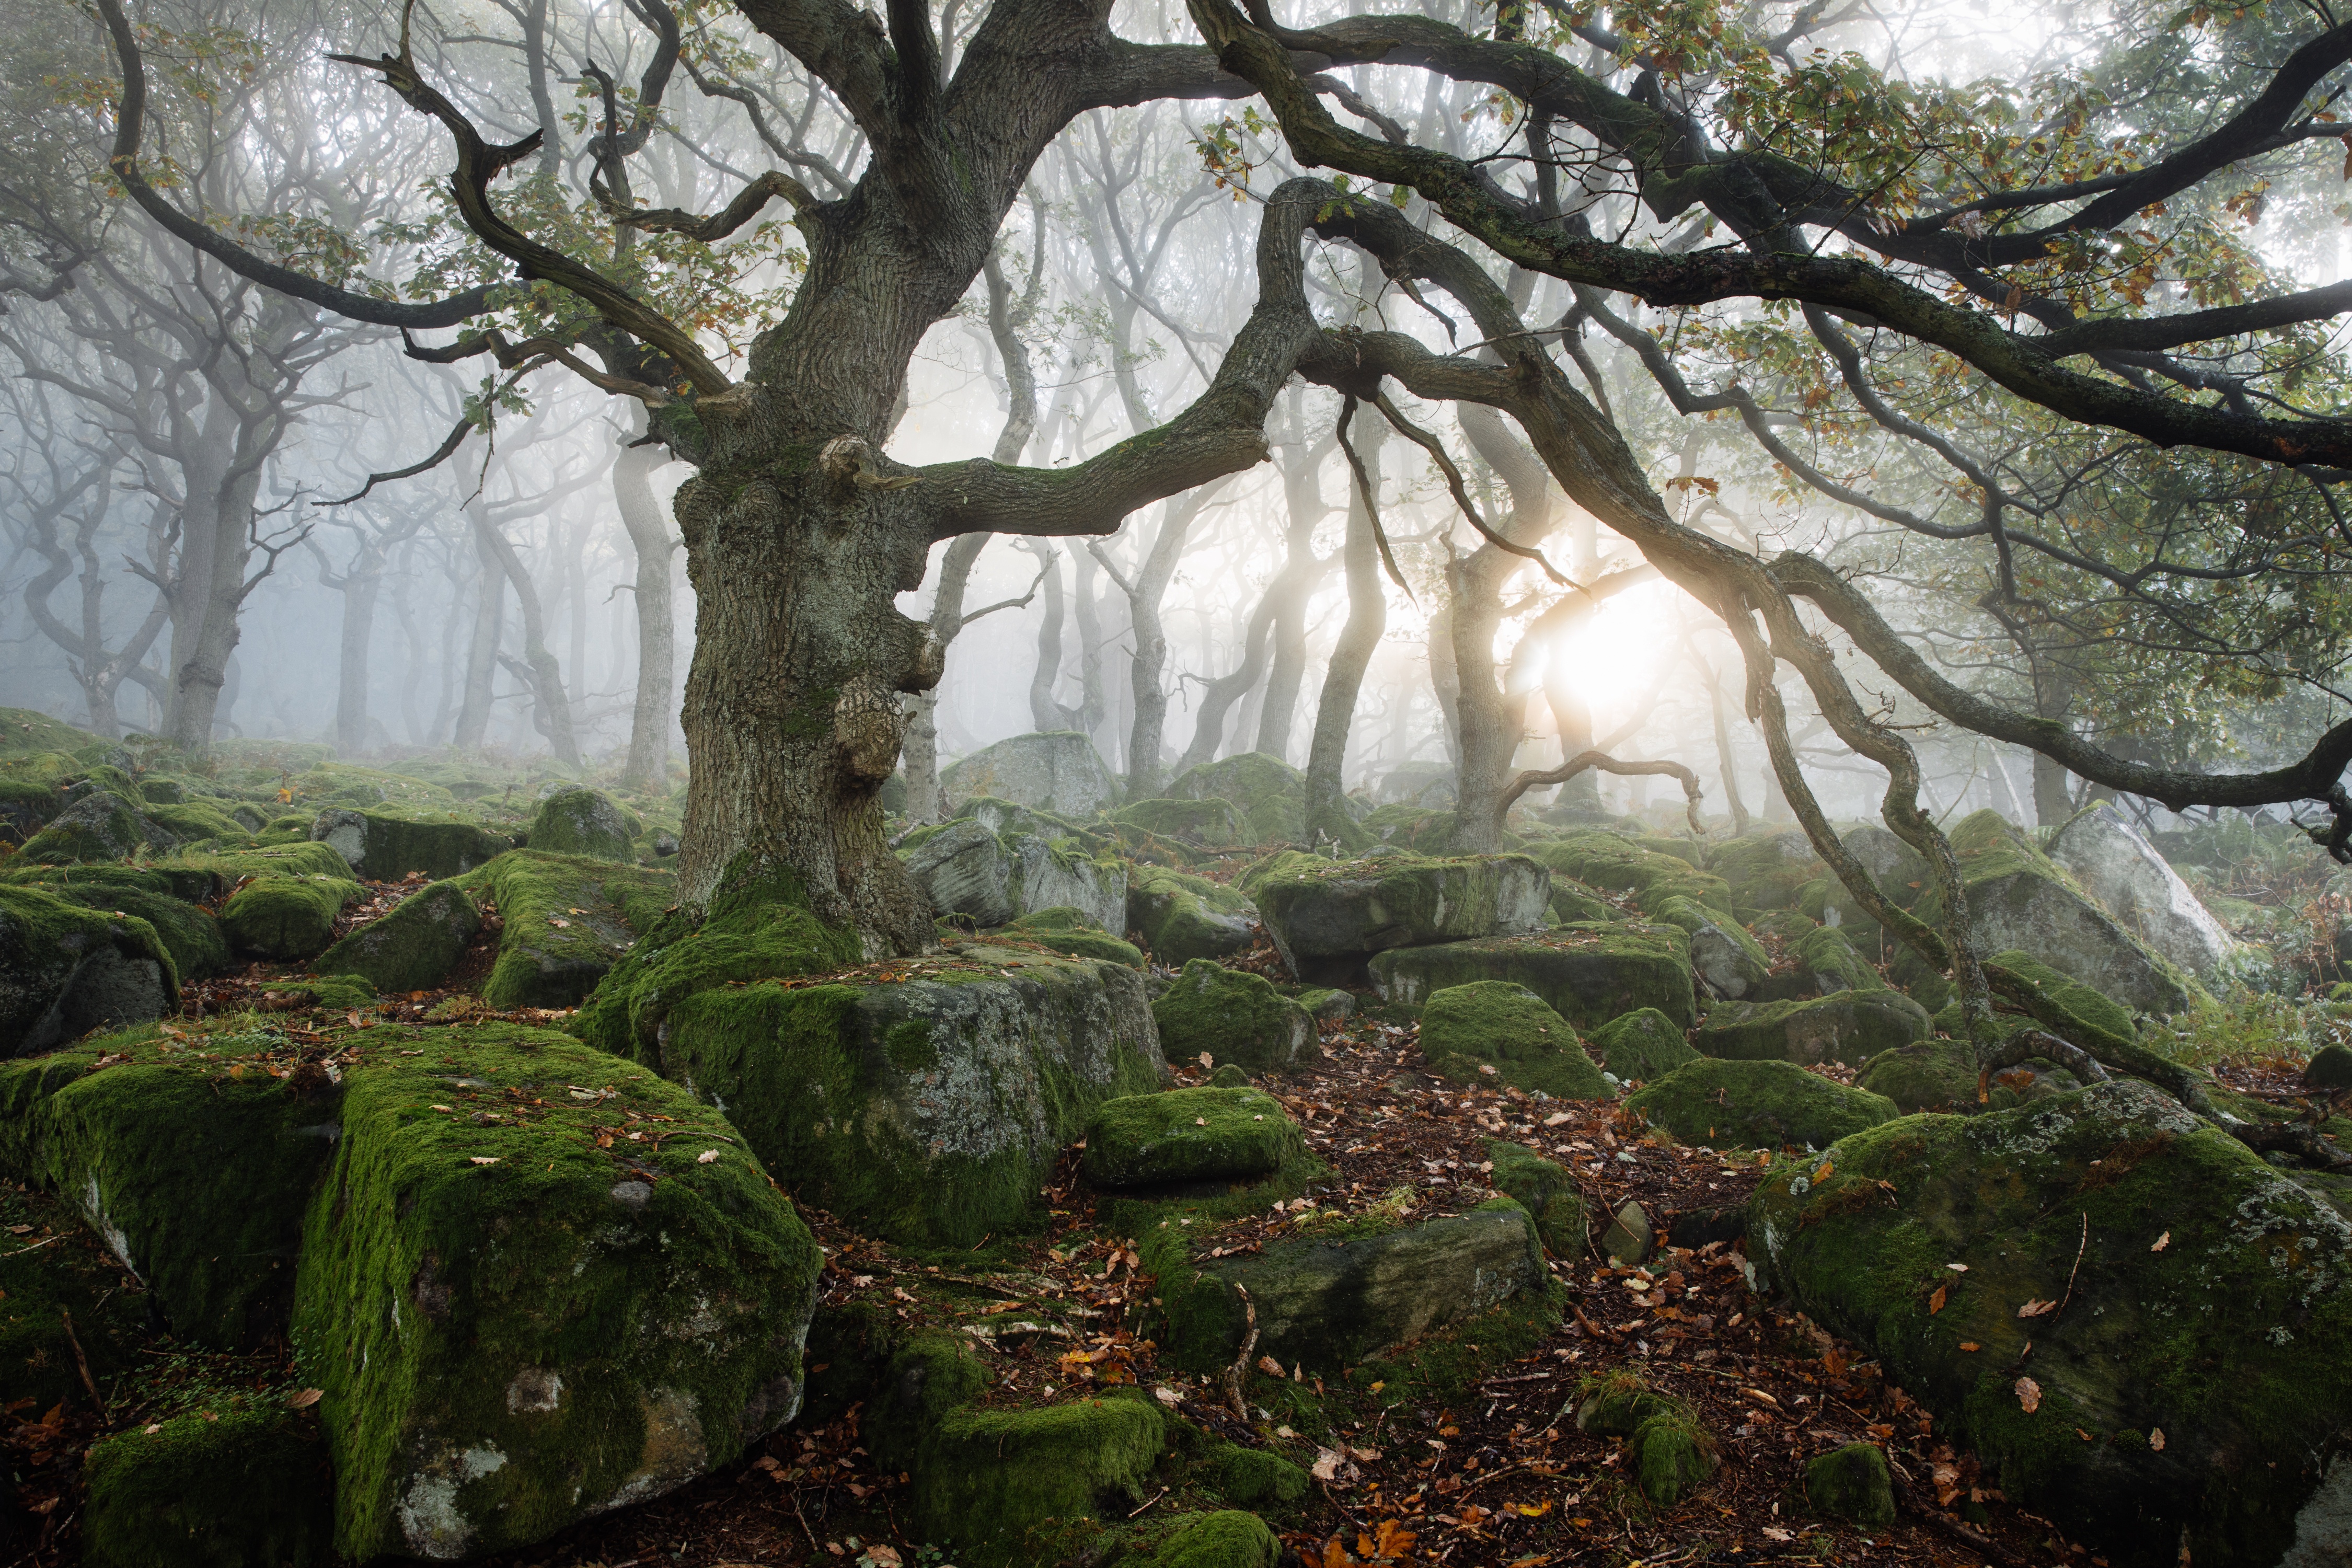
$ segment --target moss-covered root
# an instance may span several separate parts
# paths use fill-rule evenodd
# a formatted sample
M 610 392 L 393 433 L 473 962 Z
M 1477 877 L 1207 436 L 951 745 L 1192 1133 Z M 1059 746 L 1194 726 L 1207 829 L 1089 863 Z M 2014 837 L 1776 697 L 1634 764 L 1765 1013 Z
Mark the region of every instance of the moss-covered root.
M 1089 1182 L 1110 1187 L 1148 1187 L 1171 1184 L 1246 1181 L 1265 1177 L 1307 1157 L 1303 1134 L 1277 1100 L 1259 1090 L 1210 1086 L 1110 1100 L 1099 1107 L 1087 1125 L 1081 1169 Z
M 1606 1100 L 1612 1090 L 1580 1045 L 1573 1028 L 1555 1010 L 1528 988 L 1509 981 L 1483 981 L 1440 990 L 1430 996 L 1421 1018 L 1420 1043 L 1423 1053 L 1435 1071 L 1457 1083 L 1508 1086 L 1566 1100 Z
M 1888 1462 L 1883 1451 L 1874 1444 L 1854 1441 L 1808 1461 L 1804 1477 L 1807 1500 L 1818 1513 L 1872 1529 L 1890 1528 L 1896 1521 L 1896 1506 Z
M 1207 959 L 1188 961 L 1178 979 L 1151 1008 L 1167 1060 L 1190 1060 L 1207 1053 L 1216 1063 L 1233 1062 L 1254 1075 L 1286 1070 L 1308 1058 L 1318 1038 L 1312 1016 L 1303 1005 L 1281 994 L 1260 974 L 1227 970 Z
M 1586 1217 L 1580 1193 L 1566 1168 L 1519 1144 L 1491 1140 L 1486 1146 L 1494 1186 L 1523 1206 L 1534 1218 L 1546 1249 L 1555 1257 L 1567 1258 L 1580 1255 L 1586 1237 Z
M 338 1478 L 336 1546 L 347 1557 L 464 1558 L 529 1543 L 583 1517 L 657 1495 L 732 1458 L 799 1409 L 803 1349 L 821 1257 L 806 1228 L 725 1122 L 674 1086 L 552 1032 L 491 1026 L 453 1032 L 421 1058 L 384 1053 L 348 1073 L 340 1144 L 306 1215 L 292 1339 L 303 1377 L 319 1387 Z
M 81 1560 L 88 1568 L 226 1568 L 231 1565 L 306 1568 L 333 1561 L 331 1519 L 332 1475 L 314 1416 L 280 1408 L 193 1413 L 103 1439 L 91 1447 L 86 1464 L 89 1493 Z
M 436 987 L 454 970 L 482 923 L 481 912 L 465 889 L 452 880 L 434 883 L 408 898 L 382 917 L 351 933 L 320 954 L 315 966 L 321 973 L 352 973 L 363 976 L 383 992 L 393 993 Z
M 88 909 L 33 887 L 0 885 L 0 1054 L 13 1055 L 42 1050 L 110 1023 L 118 1026 L 153 1019 L 178 1006 L 178 975 L 172 955 L 152 926 L 142 919 Z

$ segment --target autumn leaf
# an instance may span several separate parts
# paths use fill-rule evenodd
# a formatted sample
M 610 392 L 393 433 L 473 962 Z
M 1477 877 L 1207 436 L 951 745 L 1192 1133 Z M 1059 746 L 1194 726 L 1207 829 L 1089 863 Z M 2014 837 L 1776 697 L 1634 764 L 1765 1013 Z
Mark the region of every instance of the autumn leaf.
M 1931 1315 L 1938 1314 L 1948 1301 L 1948 1287 L 1939 1286 L 1929 1299 L 1928 1309 Z
M 2151 1450 L 2161 1453 L 2166 1446 L 2166 1436 L 2160 1428 L 2151 1429 L 2148 1441 Z
M 478 1166 L 485 1166 L 498 1163 L 500 1157 L 478 1156 L 473 1156 L 469 1158 L 469 1163 Z
M 1975 1352 L 1981 1348 L 1978 1342 L 1961 1342 L 1958 1347 L 1963 1352 Z
M 316 1405 L 322 1398 L 322 1390 L 314 1387 L 302 1389 L 290 1396 L 288 1403 L 289 1408 L 299 1410 Z
M 2014 1389 L 2023 1412 L 2031 1415 L 2037 1411 L 2042 1399 L 2042 1389 L 2036 1381 L 2028 1376 L 2021 1376 L 2014 1383 Z
M 2056 1310 L 2057 1302 L 2046 1300 L 2031 1300 L 2018 1310 L 2017 1316 L 2021 1319 L 2029 1319 L 2047 1315 Z
M 1271 1376 L 1281 1378 L 1287 1375 L 1280 1363 L 1269 1355 L 1262 1355 L 1256 1363 L 1258 1370 Z
M 720 1156 L 720 1152 L 716 1149 L 709 1149 L 703 1152 L 697 1156 L 697 1163 L 702 1164 L 709 1164 L 717 1162 Z
M 2149 1248 L 2152 1253 L 2159 1253 L 2166 1249 L 2169 1242 L 2169 1233 L 2167 1229 Z
M 1330 1482 L 1337 1479 L 1343 1457 L 1339 1451 L 1328 1448 L 1320 1448 L 1310 1468 L 1310 1475 L 1318 1481 Z
M 1793 1539 L 1792 1533 L 1787 1530 L 1772 1527 L 1764 1527 L 1763 1533 L 1768 1539 L 1780 1542 L 1787 1542 Z

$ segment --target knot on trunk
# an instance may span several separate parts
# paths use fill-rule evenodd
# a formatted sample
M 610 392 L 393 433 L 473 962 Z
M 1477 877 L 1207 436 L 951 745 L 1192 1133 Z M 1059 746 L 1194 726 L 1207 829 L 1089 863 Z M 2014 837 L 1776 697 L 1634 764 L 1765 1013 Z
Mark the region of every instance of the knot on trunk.
M 927 626 L 923 629 L 909 682 L 904 689 L 917 692 L 929 692 L 943 679 L 947 648 L 934 629 Z
M 910 473 L 890 474 L 884 471 L 875 447 L 862 437 L 845 433 L 828 441 L 820 450 L 817 461 L 833 500 L 838 505 L 851 500 L 858 489 L 896 490 L 920 483 L 920 475 Z
M 887 778 L 898 762 L 905 720 L 896 693 L 869 673 L 862 673 L 845 682 L 834 710 L 834 738 L 848 769 L 856 777 L 875 782 Z

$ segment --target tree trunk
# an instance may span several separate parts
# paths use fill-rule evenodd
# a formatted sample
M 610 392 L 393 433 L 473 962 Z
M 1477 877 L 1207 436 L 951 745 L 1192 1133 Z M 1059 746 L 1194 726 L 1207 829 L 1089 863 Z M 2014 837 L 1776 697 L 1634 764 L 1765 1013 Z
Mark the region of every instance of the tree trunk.
M 1040 732 L 1092 727 L 1061 705 L 1055 696 L 1063 660 L 1063 630 L 1066 612 L 1058 549 L 1047 542 L 1027 542 L 1043 569 L 1044 609 L 1037 636 L 1037 651 L 1029 688 L 1033 729 Z
M 1386 627 L 1385 594 L 1375 536 L 1373 509 L 1381 481 L 1381 447 L 1384 424 L 1377 418 L 1357 421 L 1353 443 L 1365 472 L 1360 486 L 1352 485 L 1341 555 L 1349 601 L 1349 613 L 1329 656 L 1311 737 L 1305 787 L 1305 817 L 1310 840 L 1362 841 L 1342 801 L 1344 761 L 1365 674 Z
M 1160 609 L 1192 526 L 1218 487 L 1211 485 L 1168 504 L 1150 551 L 1130 584 L 1104 556 L 1097 556 L 1129 599 L 1134 647 L 1129 674 L 1133 710 L 1129 742 L 1128 798 L 1131 801 L 1156 797 L 1164 784 L 1164 734 L 1168 697 L 1163 684 L 1168 646 Z
M 343 613 L 339 654 L 339 686 L 335 718 L 337 753 L 344 759 L 358 755 L 367 749 L 369 660 L 373 619 L 383 578 L 383 561 L 371 551 L 365 551 L 346 574 L 342 591 Z
M 1718 673 L 1703 661 L 1696 661 L 1708 689 L 1715 742 L 1723 789 L 1736 837 L 1745 836 L 1748 828 L 1748 814 L 1738 785 L 1736 759 L 1727 721 L 1727 704 Z
M 907 702 L 908 721 L 902 752 L 908 819 L 917 824 L 939 821 L 943 805 L 940 796 L 936 721 L 937 691 L 933 689 L 912 693 Z M 938 584 L 929 622 L 943 651 L 965 625 L 964 605 L 973 565 L 993 534 L 981 532 L 958 536 L 942 553 Z
M 1106 738 L 1101 732 L 1109 707 L 1105 679 L 1106 637 L 1100 610 L 1101 602 L 1097 584 L 1097 563 L 1088 552 L 1074 543 L 1068 547 L 1075 573 L 1073 614 L 1080 642 L 1079 668 L 1081 700 L 1076 725 L 1100 747 Z
M 201 434 L 180 451 L 184 497 L 179 573 L 174 590 L 171 652 L 173 678 L 166 726 L 167 739 L 190 754 L 202 754 L 210 745 L 229 658 L 236 647 L 261 459 L 244 448 L 237 413 L 217 394 L 209 400 Z
M 1277 604 L 1274 620 L 1272 659 L 1254 745 L 1255 751 L 1287 761 L 1307 658 L 1306 613 L 1315 579 L 1303 575 Z
M 625 788 L 667 792 L 670 727 L 677 713 L 675 680 L 675 612 L 671 590 L 672 553 L 676 546 L 649 480 L 653 472 L 670 459 L 666 450 L 651 444 L 625 447 L 614 463 L 613 484 L 620 516 L 635 557 L 635 601 L 637 628 L 637 666 L 629 747 L 620 783 Z
M 1502 589 L 1524 563 L 1490 543 L 1484 543 L 1450 572 L 1450 642 L 1456 679 L 1455 715 L 1459 731 L 1456 815 L 1452 845 L 1458 853 L 1489 853 L 1501 847 L 1496 810 L 1525 728 L 1524 707 L 1507 699 L 1496 668 L 1494 641 L 1503 617 Z M 1521 545 L 1538 545 L 1549 530 L 1551 512 L 1549 476 L 1543 466 L 1507 429 L 1497 414 L 1478 405 L 1464 404 L 1458 410 L 1461 426 L 1478 453 L 1504 481 L 1511 500 L 1511 516 L 1496 531 Z
M 1222 751 L 1223 733 L 1231 708 L 1255 686 L 1265 668 L 1268 639 L 1276 606 L 1276 593 L 1281 581 L 1279 577 L 1261 596 L 1246 623 L 1243 660 L 1232 672 L 1206 682 L 1200 699 L 1193 738 L 1173 767 L 1177 775 L 1214 760 Z
M 503 638 L 503 604 L 507 577 L 488 538 L 488 526 L 478 501 L 466 509 L 473 523 L 473 542 L 477 567 L 476 605 L 463 691 L 453 742 L 461 750 L 475 751 L 484 747 L 490 720 L 499 650 Z

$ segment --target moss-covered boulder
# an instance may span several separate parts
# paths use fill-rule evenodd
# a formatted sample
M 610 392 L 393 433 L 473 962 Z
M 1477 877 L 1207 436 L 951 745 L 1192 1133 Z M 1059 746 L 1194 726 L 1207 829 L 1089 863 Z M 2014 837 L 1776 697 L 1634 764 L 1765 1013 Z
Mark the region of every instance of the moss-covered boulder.
M 1610 1088 L 1583 1049 L 1571 1025 L 1531 990 L 1509 981 L 1478 981 L 1433 992 L 1427 999 L 1420 1022 L 1420 1047 L 1434 1071 L 1461 1084 L 1505 1085 L 1569 1100 L 1610 1099 Z
M 1858 1066 L 1884 1051 L 1927 1037 L 1932 1027 L 1930 1016 L 1919 1004 L 1893 990 L 1836 992 L 1812 999 L 1763 1004 L 1723 1003 L 1710 1010 L 1691 1038 L 1702 1056 L 1738 1060 L 1778 1059 L 1804 1065 L 1834 1062 Z
M 1131 1552 L 1120 1561 L 1126 1568 L 1275 1568 L 1284 1556 L 1280 1540 L 1264 1521 L 1247 1511 L 1228 1510 L 1183 1519 L 1160 1539 L 1148 1554 Z
M 912 881 L 940 915 L 964 915 L 978 926 L 1003 926 L 1020 913 L 1013 888 L 1014 858 L 995 832 L 975 819 L 954 820 L 911 841 L 898 851 Z
M 1653 1008 L 1642 1008 L 1612 1019 L 1587 1035 L 1588 1050 L 1621 1082 L 1649 1082 L 1700 1058 L 1700 1053 L 1688 1044 L 1685 1030 L 1664 1014 Z
M 2193 981 L 2143 943 L 2089 897 L 2020 830 L 1990 810 L 1977 812 L 1949 831 L 1969 904 L 1971 932 L 1981 951 L 2020 950 L 2137 1012 L 2168 1015 L 2184 1012 L 2198 994 Z M 1930 889 L 1918 907 L 1923 919 L 1939 919 L 1940 902 Z
M 1313 1017 L 1302 1005 L 1282 994 L 1260 974 L 1225 969 L 1207 958 L 1189 961 L 1177 979 L 1150 1006 L 1161 1049 L 1169 1060 L 1190 1060 L 1207 1053 L 1215 1062 L 1235 1064 L 1253 1075 L 1284 1071 L 1307 1059 L 1318 1047 L 1318 1033 Z
M 1255 1089 L 1202 1087 L 1113 1099 L 1099 1105 L 1087 1125 L 1081 1170 L 1088 1181 L 1104 1187 L 1154 1187 L 1182 1184 L 1246 1182 L 1265 1178 L 1306 1158 L 1303 1134 L 1277 1100 Z
M 1761 1275 L 1825 1329 L 1852 1341 L 1935 1415 L 1938 1431 L 1973 1449 L 2011 1502 L 2043 1514 L 2117 1564 L 2263 1565 L 2336 1561 L 2346 1552 L 2345 1472 L 2328 1460 L 2352 1403 L 2352 1229 L 2334 1207 L 2144 1083 L 2120 1079 L 1990 1116 L 1909 1118 L 1850 1136 L 1819 1157 L 1776 1165 L 1750 1201 L 1748 1253 Z
M 1716 998 L 1738 999 L 1760 993 L 1770 974 L 1770 961 L 1757 940 L 1736 921 L 1682 895 L 1661 899 L 1653 919 L 1682 929 L 1690 938 L 1694 973 Z
M 311 839 L 332 847 L 360 877 L 372 880 L 397 880 L 417 872 L 436 880 L 454 878 L 484 864 L 511 847 L 509 841 L 467 821 L 414 819 L 383 812 L 368 812 L 338 807 L 320 812 L 308 829 Z M 538 842 L 539 820 L 534 818 L 532 844 L 541 849 L 556 849 L 566 830 L 550 826 L 550 843 Z M 542 804 L 540 817 L 568 795 L 594 795 L 588 791 L 566 791 Z M 608 859 L 635 858 L 608 853 L 593 857 Z M 593 808 L 576 816 L 596 816 Z
M 1003 928 L 999 934 L 1034 942 L 1066 955 L 1107 960 L 1139 969 L 1145 967 L 1141 952 L 1131 944 L 1106 931 L 1101 923 L 1086 910 L 1064 905 L 1028 912 Z
M 2339 1044 L 2328 1044 L 2314 1053 L 2306 1063 L 2301 1078 L 2307 1089 L 2331 1093 L 2352 1089 L 2352 1049 Z
M 359 973 L 385 994 L 436 987 L 451 973 L 482 925 L 482 916 L 472 896 L 457 881 L 438 881 L 409 896 L 381 917 L 355 930 L 319 955 L 316 966 L 321 973 Z
M 1510 855 L 1433 858 L 1387 855 L 1366 861 L 1334 861 L 1293 852 L 1251 870 L 1244 883 L 1285 962 L 1301 979 L 1355 974 L 1369 955 L 1387 949 L 1535 931 L 1543 920 L 1549 898 L 1549 872 L 1526 856 Z
M 1139 865 L 1130 868 L 1127 898 L 1127 928 L 1139 935 L 1158 963 L 1178 967 L 1194 959 L 1218 959 L 1248 947 L 1254 940 L 1257 909 L 1244 894 L 1232 887 L 1171 868 Z
M 230 947 L 212 912 L 174 894 L 169 879 L 147 868 L 118 864 L 31 866 L 0 875 L 8 882 L 39 888 L 58 898 L 100 912 L 119 912 L 148 921 L 171 954 L 179 976 L 184 982 L 221 973 L 230 965 Z
M 114 861 L 126 858 L 141 849 L 165 850 L 179 845 L 183 837 L 150 818 L 125 779 L 110 768 L 102 770 L 121 782 L 119 789 L 91 779 L 72 786 L 67 793 L 67 803 L 17 852 L 27 862 L 55 864 Z
M 1517 1143 L 1490 1140 L 1486 1150 L 1492 1164 L 1491 1180 L 1495 1188 L 1522 1205 L 1535 1220 L 1543 1245 L 1554 1257 L 1570 1258 L 1581 1253 L 1586 1236 L 1586 1216 L 1580 1191 L 1567 1168 Z
M 1654 1008 L 1685 1028 L 1696 1017 L 1688 936 L 1671 925 L 1631 921 L 1566 925 L 1528 935 L 1389 950 L 1373 957 L 1369 968 L 1382 998 L 1391 1002 L 1420 1004 L 1437 990 L 1483 980 L 1503 980 L 1523 985 L 1580 1027 L 1591 1027 L 1639 1008 Z
M 362 896 L 358 884 L 347 878 L 317 873 L 309 876 L 270 875 L 257 877 L 234 894 L 221 910 L 221 930 L 238 953 L 280 962 L 307 961 L 324 952 L 334 942 L 334 925 L 343 908 Z
M 90 1447 L 85 1465 L 89 1491 L 83 1528 L 81 1561 L 91 1568 L 204 1568 L 221 1563 L 309 1568 L 334 1562 L 332 1519 L 333 1479 L 316 1415 L 276 1405 L 227 1412 L 191 1412 L 101 1439 Z
M 1551 881 L 1550 907 L 1553 917 L 1559 923 L 1608 921 L 1624 919 L 1624 912 L 1606 900 L 1597 890 L 1566 875 L 1555 872 Z
M 1702 1485 L 1720 1465 L 1719 1450 L 1711 1435 L 1687 1412 L 1676 1410 L 1652 1415 L 1636 1427 L 1625 1445 L 1629 1471 L 1651 1504 L 1661 1509 L 1673 1509 Z
M 952 1542 L 959 1562 L 982 1568 L 1026 1568 L 1027 1564 L 1068 1561 L 1150 1497 L 1144 1484 L 1167 1441 L 1168 1419 L 1151 1402 L 1130 1390 L 1016 1409 L 963 1406 L 945 1413 L 898 1462 L 910 1478 L 906 1504 L 909 1527 L 922 1538 Z
M 1108 767 L 1085 734 L 1073 731 L 1028 733 L 996 742 L 943 769 L 940 780 L 942 801 L 952 806 L 976 797 L 991 796 L 1073 817 L 1087 818 L 1111 803 L 1117 785 Z
M 525 833 L 524 843 L 537 851 L 633 865 L 636 859 L 635 842 L 645 830 L 637 816 L 599 791 L 575 784 L 558 788 L 541 799 Z
M 2111 803 L 2095 803 L 2065 822 L 2049 842 L 2048 856 L 2127 931 L 2185 973 L 2210 981 L 2218 978 L 2237 943 L 2165 858 Z
M 351 875 L 348 864 L 326 844 L 310 842 L 302 836 L 306 829 L 293 833 L 292 842 L 231 848 L 195 847 L 145 863 L 144 869 L 163 878 L 175 896 L 194 902 L 224 898 L 246 879 L 274 876 L 349 882 Z
M 636 941 L 666 917 L 676 900 L 675 874 L 527 848 L 509 851 L 466 876 L 460 883 L 471 894 L 492 900 L 503 921 L 497 961 L 481 992 L 486 1002 L 499 1008 L 570 1006 L 588 994 Z
M 1700 870 L 1681 852 L 1696 847 L 1675 840 L 1638 840 L 1606 829 L 1580 827 L 1554 838 L 1528 845 L 1526 852 L 1557 873 L 1609 891 L 1631 892 L 1644 913 L 1653 913 L 1666 898 L 1683 896 L 1728 915 L 1733 909 L 1729 886 L 1720 878 Z
M 757 984 L 698 989 L 668 1011 L 658 1058 L 665 1073 L 725 1110 L 754 1150 L 802 1195 L 868 1231 L 908 1243 L 970 1246 L 1027 1212 L 1059 1154 L 1104 1100 L 1158 1089 L 1166 1077 L 1139 973 L 1123 965 L 975 943 L 890 975 L 862 975 L 818 984 Z
M 1048 840 L 1036 836 L 1022 836 L 1011 841 L 1013 901 L 1019 916 L 1038 910 L 1067 908 L 1079 910 L 1103 929 L 1124 929 L 1128 872 L 1127 863 L 1112 856 L 1092 854 L 1078 839 Z
M 1821 1514 L 1874 1530 L 1893 1527 L 1897 1516 L 1892 1477 L 1885 1453 L 1874 1443 L 1853 1441 L 1808 1461 L 1803 1474 L 1807 1501 Z
M 61 791 L 49 782 L 0 775 L 0 843 L 22 846 L 49 822 L 67 805 Z
M 1232 1363 L 1245 1331 L 1241 1288 L 1255 1309 L 1260 1350 L 1287 1365 L 1330 1373 L 1543 1286 L 1546 1275 L 1536 1223 L 1516 1202 L 1499 1197 L 1473 1211 L 1346 1239 L 1311 1237 L 1266 1243 L 1257 1253 L 1195 1259 L 1196 1233 L 1169 1222 L 1141 1237 L 1146 1271 L 1155 1274 L 1165 1321 L 1159 1337 L 1165 1356 L 1188 1371 L 1222 1371 Z
M 1979 1074 L 1976 1053 L 1966 1038 L 1935 1036 L 1886 1050 L 1868 1060 L 1855 1077 L 1856 1087 L 1886 1098 L 1906 1114 L 1929 1110 L 1973 1110 Z
M 1889 989 L 1882 973 L 1860 953 L 1843 928 L 1818 926 L 1803 932 L 1794 943 L 1796 961 L 1793 977 L 1797 983 L 1794 996 L 1824 995 L 1842 990 L 1864 991 Z M 1766 994 L 1765 1000 L 1790 999 Z
M 1715 846 L 1706 857 L 1706 868 L 1729 884 L 1738 910 L 1759 911 L 1795 907 L 1804 886 L 1827 872 L 1806 835 L 1800 829 L 1786 828 L 1759 832 Z
M 121 1026 L 159 1017 L 178 1006 L 178 974 L 172 955 L 153 927 L 142 919 L 85 907 L 33 886 L 0 884 L 0 1054 L 19 1055 L 39 1051 L 101 1026 Z
M 1111 822 L 1155 837 L 1172 838 L 1183 844 L 1204 848 L 1228 848 L 1258 843 L 1244 813 L 1231 802 L 1220 797 L 1192 799 L 1156 797 L 1126 805 L 1111 814 Z
M 1676 1069 L 1627 1098 L 1626 1107 L 1685 1143 L 1722 1148 L 1779 1148 L 1791 1143 L 1824 1147 L 1847 1135 L 1896 1119 L 1895 1106 L 1883 1097 L 1844 1086 L 1784 1060 L 1701 1060 Z
M 1248 836 L 1246 842 L 1256 844 L 1304 844 L 1307 837 L 1305 820 L 1305 774 L 1276 757 L 1254 752 L 1236 754 L 1186 770 L 1169 784 L 1166 794 L 1171 797 L 1189 800 L 1221 800 L 1231 804 L 1241 815 Z

